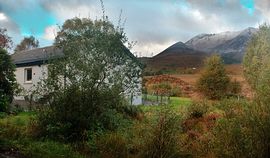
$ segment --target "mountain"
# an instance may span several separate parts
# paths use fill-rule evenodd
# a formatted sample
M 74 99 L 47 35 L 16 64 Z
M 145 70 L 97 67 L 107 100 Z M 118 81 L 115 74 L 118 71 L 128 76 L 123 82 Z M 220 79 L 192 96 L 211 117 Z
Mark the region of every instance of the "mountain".
M 229 31 L 220 33 L 212 34 L 201 34 L 194 37 L 184 43 L 182 42 L 178 42 L 172 45 L 160 53 L 155 56 L 151 58 L 141 58 L 141 60 L 146 66 L 146 71 L 160 71 L 177 70 L 181 69 L 183 70 L 187 69 L 191 69 L 195 67 L 200 67 L 203 63 L 204 58 L 208 56 L 213 53 L 217 53 L 220 54 L 226 64 L 239 63 L 241 62 L 247 45 L 252 36 L 259 30 L 254 28 L 250 27 L 244 30 L 232 32 Z
M 185 43 L 188 47 L 208 53 L 220 53 L 223 58 L 226 64 L 227 63 L 237 63 L 241 62 L 247 45 L 253 34 L 257 32 L 257 29 L 250 27 L 242 31 L 230 32 L 226 32 L 215 34 L 202 34 L 194 37 L 189 40 Z
M 198 50 L 206 52 L 211 52 L 214 48 L 223 43 L 227 41 L 232 39 L 238 35 L 238 32 L 222 32 L 224 33 L 216 34 L 201 34 L 194 37 L 187 41 L 185 44 L 190 47 L 196 50 Z
M 165 70 L 163 71 L 171 70 L 175 70 L 180 68 L 183 69 L 196 67 L 200 67 L 203 63 L 203 59 L 207 56 L 207 54 L 203 52 L 195 50 L 184 43 L 180 42 L 177 42 L 152 58 L 141 58 L 141 61 L 146 64 L 147 68 L 147 70 L 156 71 Z
M 178 42 L 174 44 L 169 47 L 160 53 L 153 57 L 155 58 L 159 58 L 165 56 L 172 55 L 176 55 L 180 53 L 192 53 L 194 51 L 193 48 L 192 48 L 188 46 L 182 42 Z

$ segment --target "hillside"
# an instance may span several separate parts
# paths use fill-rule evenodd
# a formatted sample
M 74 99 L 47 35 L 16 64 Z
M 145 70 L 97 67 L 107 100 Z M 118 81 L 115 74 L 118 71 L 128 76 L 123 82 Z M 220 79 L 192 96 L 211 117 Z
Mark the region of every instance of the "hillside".
M 187 41 L 185 44 L 191 48 L 208 53 L 219 53 L 227 64 L 235 63 L 239 63 L 241 62 L 247 45 L 253 34 L 257 32 L 257 29 L 250 27 L 246 29 L 241 31 L 231 32 L 226 32 L 214 34 L 202 34 L 194 37 Z
M 179 73 L 194 73 L 189 71 L 201 67 L 203 63 L 203 59 L 207 56 L 211 55 L 212 53 L 216 53 L 220 54 L 226 64 L 241 63 L 247 45 L 252 36 L 259 30 L 251 27 L 241 31 L 230 32 L 230 31 L 214 34 L 201 34 L 194 37 L 184 43 L 182 42 L 178 42 L 172 45 L 160 53 L 155 56 L 151 58 L 143 58 L 139 59 L 146 65 L 146 71 L 148 72 L 171 73 L 175 73 L 176 71 Z
M 203 60 L 207 55 L 207 54 L 200 51 L 195 50 L 191 48 L 185 44 L 181 42 L 177 42 L 152 58 L 141 58 L 141 60 L 146 66 L 146 71 L 150 71 L 154 72 L 161 71 L 170 71 L 183 70 L 188 69 L 197 68 L 201 66 L 203 62 Z

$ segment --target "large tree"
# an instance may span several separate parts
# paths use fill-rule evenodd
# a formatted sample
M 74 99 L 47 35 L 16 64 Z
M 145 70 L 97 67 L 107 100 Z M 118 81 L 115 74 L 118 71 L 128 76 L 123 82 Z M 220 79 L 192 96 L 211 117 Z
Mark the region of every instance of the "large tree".
M 11 102 L 13 98 L 14 90 L 16 85 L 16 81 L 14 73 L 15 69 L 15 67 L 11 60 L 10 55 L 8 55 L 7 51 L 1 48 L 0 49 L 0 111 L 5 111 L 7 107 L 7 104 Z
M 12 42 L 11 37 L 8 36 L 7 31 L 5 28 L 0 28 L 0 48 L 6 49 L 10 49 L 12 46 Z
M 59 125 L 65 125 L 66 131 L 64 132 L 59 131 L 63 138 L 69 139 L 81 139 L 84 131 L 97 128 L 106 129 L 114 129 L 114 116 L 118 116 L 118 113 L 128 113 L 133 115 L 133 112 L 129 113 L 129 109 L 134 109 L 135 107 L 126 109 L 126 102 L 123 100 L 124 94 L 138 93 L 140 89 L 139 84 L 141 71 L 135 58 L 130 53 L 124 44 L 127 40 L 122 28 L 114 26 L 108 19 L 93 20 L 86 18 L 73 18 L 64 23 L 60 32 L 58 32 L 55 42 L 55 46 L 62 50 L 64 54 L 63 58 L 53 59 L 49 66 L 49 76 L 43 83 L 42 89 L 37 91 L 45 93 L 42 94 L 48 98 L 50 113 L 50 118 L 53 118 L 51 126 L 58 128 Z M 49 125 L 42 120 L 48 120 L 47 115 L 40 120 L 45 128 Z
M 263 100 L 264 99 L 269 100 L 265 102 L 270 102 L 270 92 L 269 94 L 270 88 L 270 35 L 270 26 L 266 24 L 264 24 L 259 27 L 259 31 L 255 34 L 249 43 L 247 48 L 246 51 L 243 62 L 244 70 L 244 74 L 247 80 L 255 92 L 259 100 Z
M 30 36 L 28 37 L 24 37 L 24 39 L 20 42 L 21 43 L 17 45 L 15 49 L 15 52 L 17 52 L 25 50 L 30 50 L 34 48 L 38 48 L 39 46 L 39 41 L 37 39 L 36 40 L 34 36 Z

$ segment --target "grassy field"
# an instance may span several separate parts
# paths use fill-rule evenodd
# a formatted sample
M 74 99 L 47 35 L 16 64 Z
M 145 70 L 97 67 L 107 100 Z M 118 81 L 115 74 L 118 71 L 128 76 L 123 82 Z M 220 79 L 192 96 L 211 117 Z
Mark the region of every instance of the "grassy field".
M 15 157 L 40 158 L 65 158 L 63 157 L 77 158 L 84 157 L 73 150 L 71 146 L 60 142 L 56 142 L 51 140 L 42 139 L 42 140 L 32 138 L 29 136 L 31 131 L 29 131 L 30 125 L 31 120 L 35 117 L 35 113 L 31 112 L 22 112 L 15 115 L 9 115 L 3 118 L 0 118 L 0 157 L 7 157 L 11 156 Z
M 170 97 L 170 100 L 168 105 L 164 105 L 167 106 L 171 106 L 173 110 L 176 110 L 177 111 L 183 108 L 184 105 L 184 107 L 189 105 L 192 104 L 192 100 L 190 98 L 178 97 Z M 159 105 L 143 105 L 142 107 L 141 105 L 141 109 L 145 112 L 147 112 L 154 111 L 160 109 L 161 106 Z M 156 96 L 152 95 L 148 95 L 147 97 L 147 101 L 151 101 L 155 102 L 156 100 Z

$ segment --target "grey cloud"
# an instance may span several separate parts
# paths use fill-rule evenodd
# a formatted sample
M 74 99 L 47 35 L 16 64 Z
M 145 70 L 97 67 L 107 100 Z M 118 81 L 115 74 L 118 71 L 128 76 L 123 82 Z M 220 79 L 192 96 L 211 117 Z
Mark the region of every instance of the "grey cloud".
M 216 0 L 175 0 L 171 1 L 167 0 L 103 0 L 106 13 L 113 22 L 117 24 L 121 8 L 123 11 L 123 19 L 127 19 L 124 27 L 130 40 L 138 42 L 140 46 L 145 47 L 155 45 L 163 45 L 173 41 L 182 41 L 184 42 L 190 38 L 200 33 L 214 33 L 220 30 L 223 31 L 231 31 L 228 29 L 239 30 L 244 29 L 247 27 L 254 26 L 263 19 L 263 15 L 270 15 L 270 12 L 267 12 L 270 7 L 270 3 L 269 0 L 259 0 L 255 1 L 256 9 L 253 15 L 249 15 L 247 10 L 241 6 L 239 1 L 235 0 L 227 0 L 221 3 Z M 102 10 L 101 12 L 100 0 L 40 0 L 40 4 L 47 10 L 55 14 L 62 23 L 67 18 L 81 15 L 84 16 L 90 15 L 90 18 L 101 17 Z M 191 11 L 198 11 L 204 19 L 201 21 L 195 18 Z M 188 4 L 188 10 L 182 10 L 180 4 L 184 1 Z M 16 0 L 0 0 L 0 4 L 5 4 L 14 2 Z M 23 3 L 23 0 L 17 0 L 18 3 Z M 135 51 L 143 51 L 139 49 Z
M 13 22 L 9 20 L 4 20 L 0 21 L 0 27 L 8 29 L 9 32 L 19 33 L 18 34 L 20 33 L 19 27 Z
M 243 29 L 243 27 L 248 27 L 255 24 L 259 21 L 260 21 L 262 15 L 256 9 L 252 15 L 249 14 L 247 9 L 243 7 L 240 3 L 240 1 L 232 0 L 227 0 L 222 3 L 212 0 L 204 0 L 203 2 L 195 0 L 187 0 L 187 1 L 191 6 L 193 8 L 197 9 L 207 16 L 207 15 L 211 15 L 214 14 L 224 21 L 227 24 L 239 29 Z

